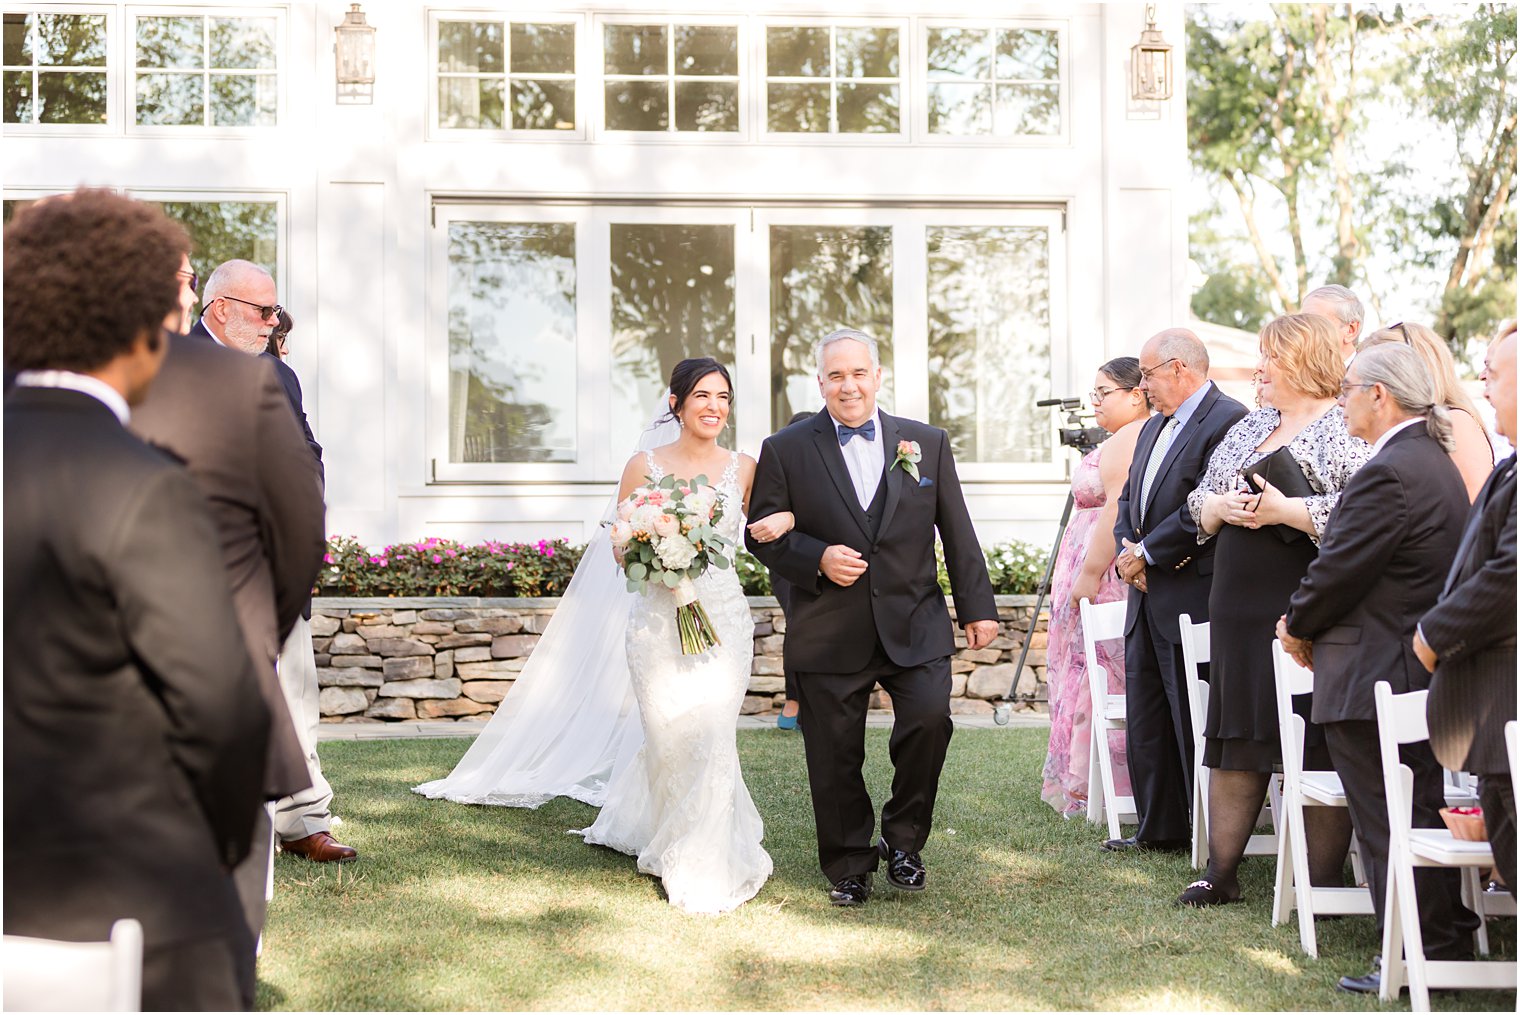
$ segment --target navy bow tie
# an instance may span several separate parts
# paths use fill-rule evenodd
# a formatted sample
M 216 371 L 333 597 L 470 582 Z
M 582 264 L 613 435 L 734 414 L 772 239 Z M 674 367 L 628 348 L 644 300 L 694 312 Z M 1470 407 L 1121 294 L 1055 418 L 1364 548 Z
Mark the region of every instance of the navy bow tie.
M 858 435 L 869 441 L 874 441 L 876 432 L 875 420 L 871 419 L 858 427 L 851 427 L 841 424 L 837 425 L 840 447 L 847 445 L 850 439 Z

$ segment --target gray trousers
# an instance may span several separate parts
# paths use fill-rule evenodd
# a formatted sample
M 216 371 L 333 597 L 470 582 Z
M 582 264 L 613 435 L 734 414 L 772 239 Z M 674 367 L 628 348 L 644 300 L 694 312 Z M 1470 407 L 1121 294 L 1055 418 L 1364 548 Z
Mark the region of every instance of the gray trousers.
M 331 831 L 332 819 L 330 808 L 333 792 L 322 773 L 316 747 L 316 732 L 320 722 L 319 689 L 309 620 L 299 619 L 280 650 L 277 662 L 278 675 L 297 734 L 305 752 L 312 786 L 302 792 L 273 802 L 272 815 L 275 836 L 282 841 L 301 839 L 316 833 Z

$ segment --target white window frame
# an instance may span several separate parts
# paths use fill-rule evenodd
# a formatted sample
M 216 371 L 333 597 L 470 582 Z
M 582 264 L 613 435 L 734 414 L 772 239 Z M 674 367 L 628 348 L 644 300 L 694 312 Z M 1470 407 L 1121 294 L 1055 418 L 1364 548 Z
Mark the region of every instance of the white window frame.
M 638 435 L 609 432 L 604 415 L 612 394 L 610 239 L 612 224 L 732 225 L 735 238 L 735 363 L 736 403 L 742 406 L 765 404 L 753 395 L 756 353 L 750 343 L 757 325 L 747 314 L 755 299 L 744 291 L 749 230 L 747 209 L 737 206 L 660 206 L 607 203 L 478 203 L 438 201 L 428 243 L 426 449 L 428 483 L 567 483 L 606 484 L 617 480 Z M 454 222 L 567 223 L 575 225 L 576 287 L 576 458 L 574 462 L 463 463 L 449 458 L 448 240 L 449 226 Z M 740 447 L 758 449 L 760 439 L 768 435 L 767 423 L 741 411 Z M 760 435 L 752 444 L 744 442 L 751 427 Z
M 70 134 L 95 135 L 119 133 L 121 124 L 120 51 L 121 22 L 120 9 L 117 5 L 89 4 L 40 4 L 6 5 L 2 11 L 7 14 L 74 14 L 104 16 L 106 28 L 106 64 L 102 67 L 69 67 L 71 71 L 105 74 L 106 81 L 106 122 L 97 124 L 71 123 L 3 123 L 4 133 L 57 136 Z M 44 74 L 64 69 L 50 67 Z
M 1046 148 L 1071 146 L 1071 87 L 1070 22 L 1058 19 L 1044 18 L 993 19 L 917 18 L 915 35 L 916 49 L 915 65 L 912 69 L 917 85 L 914 92 L 918 99 L 912 112 L 916 137 L 925 144 Z M 930 84 L 927 63 L 929 52 L 928 31 L 942 28 L 990 31 L 1001 29 L 1024 29 L 1053 31 L 1057 32 L 1058 68 L 1057 88 L 1061 123 L 1058 133 L 1046 135 L 1019 135 L 930 133 L 928 123 L 928 100 Z M 994 89 L 992 100 L 996 101 L 996 82 L 989 78 L 987 83 Z
M 774 144 L 907 146 L 915 141 L 914 109 L 917 91 L 912 74 L 916 58 L 916 41 L 911 18 L 768 16 L 754 18 L 756 93 L 756 134 L 761 142 Z M 896 79 L 876 78 L 838 78 L 835 60 L 836 39 L 831 31 L 830 76 L 804 78 L 780 77 L 773 79 L 782 83 L 830 84 L 831 91 L 831 130 L 827 132 L 774 132 L 769 129 L 769 88 L 772 78 L 768 72 L 768 33 L 770 28 L 858 28 L 895 29 L 899 34 L 899 74 Z M 899 130 L 895 133 L 841 132 L 837 130 L 837 84 L 842 83 L 883 84 L 895 80 L 899 91 Z
M 755 90 L 750 80 L 753 63 L 749 36 L 751 19 L 743 18 L 694 15 L 689 16 L 616 14 L 599 15 L 594 19 L 589 41 L 595 53 L 594 95 L 587 110 L 594 110 L 592 140 L 642 144 L 652 143 L 711 144 L 747 140 L 752 134 L 750 94 Z M 733 81 L 737 87 L 738 128 L 734 131 L 683 131 L 675 128 L 675 84 L 683 80 L 698 81 Z M 665 80 L 668 84 L 670 125 L 665 131 L 635 131 L 609 128 L 606 124 L 606 87 L 609 82 Z M 711 27 L 732 27 L 737 33 L 738 70 L 735 77 L 700 75 L 676 75 L 674 68 L 674 29 L 684 26 Z M 605 27 L 611 25 L 662 26 L 670 33 L 667 42 L 667 72 L 664 76 L 608 74 L 605 64 Z
M 289 18 L 286 7 L 128 6 L 126 10 L 126 26 L 122 37 L 124 73 L 128 80 L 124 92 L 123 121 L 127 135 L 146 136 L 181 137 L 191 134 L 200 137 L 265 137 L 286 127 L 289 115 L 287 101 L 290 66 Z M 136 120 L 137 83 L 139 67 L 136 58 L 137 21 L 141 17 L 167 17 L 236 18 L 275 18 L 275 66 L 273 70 L 252 71 L 220 69 L 225 76 L 274 76 L 276 80 L 276 115 L 274 124 L 245 126 L 208 124 L 139 124 Z M 212 100 L 209 89 L 209 78 L 218 74 L 218 69 L 209 66 L 209 51 L 206 55 L 207 64 L 200 71 L 208 82 L 204 115 L 210 117 Z M 144 68 L 149 74 L 157 71 L 153 68 Z
M 588 109 L 588 89 L 585 84 L 589 45 L 586 14 L 560 11 L 516 10 L 511 8 L 481 9 L 448 8 L 429 10 L 427 20 L 426 78 L 428 83 L 426 132 L 429 141 L 453 140 L 468 141 L 510 140 L 514 142 L 557 143 L 587 139 Z M 445 127 L 440 124 L 439 84 L 445 77 L 438 69 L 439 26 L 445 21 L 497 22 L 503 25 L 504 88 L 503 127 L 496 128 Z M 511 69 L 510 30 L 513 23 L 571 24 L 575 31 L 575 69 L 569 74 L 537 74 L 520 76 L 546 80 L 565 80 L 571 83 L 575 98 L 575 127 L 569 130 L 512 128 L 511 123 Z M 492 75 L 460 73 L 445 75 L 449 77 L 496 77 Z

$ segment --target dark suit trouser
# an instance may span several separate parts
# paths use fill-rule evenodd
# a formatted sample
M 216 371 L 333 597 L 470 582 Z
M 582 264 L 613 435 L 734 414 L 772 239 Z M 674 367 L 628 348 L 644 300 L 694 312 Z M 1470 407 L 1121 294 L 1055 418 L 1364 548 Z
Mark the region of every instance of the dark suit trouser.
M 939 777 L 953 730 L 949 709 L 951 680 L 948 656 L 911 668 L 897 668 L 878 646 L 866 668 L 853 674 L 799 672 L 797 680 L 801 720 L 819 849 L 820 866 L 830 882 L 876 870 L 880 857 L 873 843 L 875 812 L 861 771 L 865 756 L 865 718 L 872 689 L 878 681 L 891 697 L 895 718 L 888 749 L 894 768 L 891 798 L 881 810 L 882 836 L 893 849 L 919 852 L 929 838 Z
M 1390 832 L 1376 720 L 1350 720 L 1323 724 L 1328 750 L 1344 787 L 1367 878 L 1380 935 L 1384 924 Z M 1479 922 L 1460 902 L 1460 874 L 1456 869 L 1416 868 L 1414 878 L 1425 957 L 1434 960 L 1471 956 L 1472 934 Z M 1412 827 L 1421 828 L 1444 828 L 1438 811 L 1445 806 L 1442 769 L 1426 741 L 1401 746 L 1399 759 L 1413 771 Z
M 1512 774 L 1485 774 L 1479 776 L 1479 796 L 1486 827 L 1498 870 L 1512 896 L 1516 894 L 1516 813 L 1513 789 Z
M 255 998 L 255 965 L 254 946 L 244 927 L 236 924 L 228 933 L 157 945 L 145 942 L 142 976 L 142 1011 L 252 1011 Z
M 1189 816 L 1192 797 L 1193 743 L 1192 728 L 1180 645 L 1167 641 L 1151 623 L 1147 610 L 1142 606 L 1132 632 L 1125 638 L 1127 758 L 1139 821 L 1136 837 L 1142 841 L 1186 841 L 1191 835 Z
M 250 951 L 261 936 L 266 917 L 269 868 L 274 847 L 272 823 L 267 808 L 261 805 L 257 813 L 250 851 L 247 857 L 232 870 L 233 878 L 250 935 Z

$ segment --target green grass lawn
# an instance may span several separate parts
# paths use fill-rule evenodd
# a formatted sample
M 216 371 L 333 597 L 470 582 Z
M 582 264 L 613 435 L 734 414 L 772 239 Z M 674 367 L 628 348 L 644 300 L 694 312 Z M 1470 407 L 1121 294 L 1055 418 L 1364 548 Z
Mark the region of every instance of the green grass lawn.
M 878 876 L 876 896 L 860 911 L 831 908 L 817 866 L 800 735 L 762 729 L 738 734 L 746 779 L 763 817 L 776 872 L 757 898 L 722 918 L 687 916 L 664 903 L 657 880 L 637 874 L 631 857 L 587 845 L 564 831 L 590 824 L 593 808 L 561 798 L 536 811 L 466 806 L 416 797 L 408 787 L 446 773 L 466 748 L 464 740 L 329 742 L 320 749 L 344 822 L 340 838 L 360 850 L 362 859 L 339 869 L 281 855 L 259 972 L 260 1009 L 1120 1009 L 1379 1010 L 1378 1002 L 1335 992 L 1338 975 L 1364 971 L 1377 945 L 1370 917 L 1320 921 L 1320 960 L 1301 954 L 1295 924 L 1270 928 L 1272 860 L 1249 859 L 1243 871 L 1245 904 L 1204 911 L 1176 909 L 1171 901 L 1194 875 L 1182 856 L 1115 856 L 1100 851 L 1097 827 L 1058 818 L 1037 796 L 1046 736 L 1041 730 L 958 730 L 940 788 L 935 831 L 924 853 L 931 879 L 927 892 L 895 893 Z M 1436 1010 L 1514 1010 L 1513 993 L 1467 992 L 1435 996 Z M 879 804 L 890 782 L 885 730 L 871 730 L 867 777 Z M 1502 955 L 1515 956 L 1515 922 L 1503 921 L 1496 934 Z

